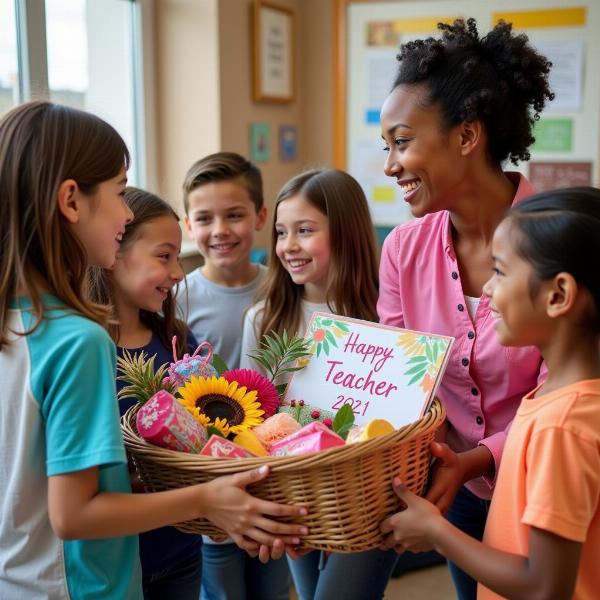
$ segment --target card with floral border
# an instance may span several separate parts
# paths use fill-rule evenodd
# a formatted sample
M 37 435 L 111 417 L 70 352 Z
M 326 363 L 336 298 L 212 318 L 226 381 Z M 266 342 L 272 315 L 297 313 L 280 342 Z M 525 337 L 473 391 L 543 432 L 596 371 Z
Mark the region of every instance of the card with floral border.
M 433 399 L 447 364 L 454 338 L 392 327 L 370 322 L 315 311 L 312 316 L 305 337 L 309 344 L 310 356 L 304 359 L 305 368 L 295 372 L 286 390 L 284 402 L 294 404 L 301 401 L 317 409 L 336 412 L 343 404 L 351 404 L 355 416 L 355 423 L 360 425 L 375 419 L 385 419 L 398 428 L 415 421 L 422 416 Z

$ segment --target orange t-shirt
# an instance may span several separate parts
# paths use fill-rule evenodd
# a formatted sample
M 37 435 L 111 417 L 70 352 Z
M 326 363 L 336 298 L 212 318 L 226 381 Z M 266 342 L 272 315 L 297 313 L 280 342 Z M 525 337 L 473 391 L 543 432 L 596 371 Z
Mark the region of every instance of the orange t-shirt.
M 600 379 L 579 382 L 539 397 L 533 397 L 535 390 L 524 398 L 513 421 L 504 449 L 501 464 L 484 535 L 484 544 L 503 551 L 528 556 L 529 528 L 534 527 L 583 544 L 574 597 L 578 600 L 597 600 L 600 596 L 600 569 L 597 564 L 600 550 Z M 477 600 L 488 600 L 501 598 L 479 583 Z

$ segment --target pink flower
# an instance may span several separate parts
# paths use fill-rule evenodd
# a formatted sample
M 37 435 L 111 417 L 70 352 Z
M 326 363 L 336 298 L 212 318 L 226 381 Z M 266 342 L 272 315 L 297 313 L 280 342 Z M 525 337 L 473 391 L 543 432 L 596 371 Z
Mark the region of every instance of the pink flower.
M 272 382 L 256 371 L 248 369 L 234 369 L 221 374 L 229 382 L 237 381 L 240 386 L 246 387 L 248 392 L 253 391 L 257 391 L 257 400 L 265 414 L 263 418 L 267 418 L 275 413 L 279 405 L 279 396 L 275 387 Z

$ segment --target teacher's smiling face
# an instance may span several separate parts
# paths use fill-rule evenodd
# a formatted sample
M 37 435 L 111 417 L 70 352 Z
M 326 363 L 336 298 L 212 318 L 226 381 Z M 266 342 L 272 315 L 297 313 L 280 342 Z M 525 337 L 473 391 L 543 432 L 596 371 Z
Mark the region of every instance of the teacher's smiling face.
M 469 161 L 465 160 L 468 154 L 465 150 L 465 123 L 448 129 L 444 128 L 440 110 L 437 104 L 427 105 L 426 89 L 422 84 L 397 86 L 387 98 L 382 108 L 381 115 L 382 136 L 387 154 L 384 170 L 385 174 L 396 179 L 412 212 L 415 217 L 451 208 L 460 195 L 461 186 L 465 181 Z

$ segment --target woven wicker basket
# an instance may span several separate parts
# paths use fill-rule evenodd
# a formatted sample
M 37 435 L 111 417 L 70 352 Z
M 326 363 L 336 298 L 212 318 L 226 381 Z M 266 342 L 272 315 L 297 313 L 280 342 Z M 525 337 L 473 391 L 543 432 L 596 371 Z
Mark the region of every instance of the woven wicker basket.
M 270 465 L 270 475 L 264 480 L 249 487 L 248 491 L 258 497 L 281 503 L 306 506 L 309 515 L 288 520 L 306 525 L 310 534 L 302 538 L 302 545 L 310 548 L 339 552 L 358 552 L 378 547 L 383 540 L 379 531 L 380 521 L 399 510 L 399 501 L 390 484 L 397 474 L 413 492 L 421 494 L 427 481 L 430 459 L 429 443 L 446 415 L 437 399 L 421 419 L 390 434 L 370 440 L 302 456 L 268 457 L 241 459 L 221 459 L 177 452 L 149 444 L 138 435 L 135 424 L 138 406 L 131 407 L 122 418 L 124 441 L 147 491 L 161 491 L 209 481 L 218 476 L 245 471 L 266 464 Z M 184 532 L 204 534 L 222 540 L 225 533 L 204 518 L 177 525 Z

